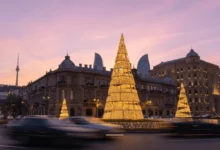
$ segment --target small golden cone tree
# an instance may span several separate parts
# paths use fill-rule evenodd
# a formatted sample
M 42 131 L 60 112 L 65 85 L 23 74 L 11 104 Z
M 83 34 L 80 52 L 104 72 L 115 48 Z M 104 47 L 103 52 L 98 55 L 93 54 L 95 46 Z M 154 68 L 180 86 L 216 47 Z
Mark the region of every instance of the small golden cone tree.
M 66 101 L 65 97 L 62 104 L 62 106 L 59 119 L 62 119 L 70 117 L 69 116 L 66 102 Z
M 185 90 L 183 83 L 181 83 L 181 87 L 180 91 L 179 98 L 177 106 L 177 108 L 175 116 L 177 118 L 190 118 L 192 117 L 189 104 L 188 105 L 188 101 Z

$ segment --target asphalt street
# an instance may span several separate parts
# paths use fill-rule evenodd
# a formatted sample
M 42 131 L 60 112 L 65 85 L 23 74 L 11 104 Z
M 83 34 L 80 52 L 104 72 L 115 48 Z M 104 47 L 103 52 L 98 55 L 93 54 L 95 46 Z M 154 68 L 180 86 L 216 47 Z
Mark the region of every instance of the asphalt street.
M 64 148 L 67 149 L 88 150 L 178 150 L 197 150 L 195 149 L 204 150 L 219 150 L 220 148 L 220 138 L 173 138 L 167 137 L 167 134 L 143 133 L 133 133 L 131 134 L 127 134 L 123 137 L 118 138 L 114 140 L 108 141 L 104 141 L 88 142 L 81 146 L 74 147 L 70 148 Z M 20 149 L 29 150 L 57 150 L 64 149 L 63 147 L 59 148 L 51 147 L 26 147 L 19 145 L 13 141 L 4 136 L 4 135 L 0 134 L 0 150 L 22 150 Z

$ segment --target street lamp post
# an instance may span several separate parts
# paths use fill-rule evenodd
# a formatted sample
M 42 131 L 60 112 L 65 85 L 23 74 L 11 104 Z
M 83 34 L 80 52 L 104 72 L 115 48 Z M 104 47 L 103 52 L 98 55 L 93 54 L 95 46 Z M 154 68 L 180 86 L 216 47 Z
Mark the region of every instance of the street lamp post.
M 43 114 L 46 115 L 46 106 L 49 107 L 48 104 L 49 104 L 50 96 L 43 96 L 43 100 L 45 100 L 47 104 L 43 107 Z M 48 109 L 48 108 L 47 107 L 47 109 Z
M 152 104 L 152 101 L 150 100 L 146 100 L 148 101 L 142 102 L 142 109 L 144 109 L 145 110 L 145 114 L 142 115 L 145 115 L 146 113 L 146 108 L 148 108 L 146 107 L 151 108 Z M 148 115 L 149 117 L 149 112 L 147 113 Z
M 99 103 L 99 99 L 96 99 L 95 97 L 94 101 L 96 106 L 96 117 L 98 117 L 98 111 Z

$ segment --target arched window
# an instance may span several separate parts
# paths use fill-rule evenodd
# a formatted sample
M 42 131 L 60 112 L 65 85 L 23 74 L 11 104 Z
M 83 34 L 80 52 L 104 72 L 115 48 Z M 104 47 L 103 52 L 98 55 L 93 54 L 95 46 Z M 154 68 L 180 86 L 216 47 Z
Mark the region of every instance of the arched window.
M 179 79 L 179 75 L 177 75 L 177 81 Z
M 159 110 L 159 116 L 162 116 L 162 110 Z
M 191 94 L 191 90 L 189 90 L 189 94 Z
M 192 102 L 192 98 L 189 98 L 189 102 Z
M 70 116 L 74 116 L 75 114 L 75 110 L 76 109 L 72 108 L 70 110 Z
M 197 90 L 193 91 L 196 93 L 194 94 L 198 94 L 198 91 Z
M 197 81 L 194 81 L 194 86 L 197 86 Z
M 168 109 L 166 113 L 167 115 L 168 117 L 170 115 L 170 111 Z
M 198 98 L 196 96 L 195 101 L 196 102 L 198 102 Z
M 196 72 L 195 74 L 194 72 L 194 78 L 198 77 L 197 76 Z
M 92 116 L 92 109 L 91 108 L 87 108 L 86 111 L 86 116 Z
M 191 86 L 191 82 L 190 81 L 188 85 Z

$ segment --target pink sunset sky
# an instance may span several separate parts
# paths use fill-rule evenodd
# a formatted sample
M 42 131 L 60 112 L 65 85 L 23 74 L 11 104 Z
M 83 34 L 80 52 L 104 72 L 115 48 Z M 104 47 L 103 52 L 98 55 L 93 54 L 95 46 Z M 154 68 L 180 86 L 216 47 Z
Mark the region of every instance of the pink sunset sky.
M 62 61 L 67 53 L 71 56 L 71 59 L 78 67 L 79 63 L 86 64 L 93 64 L 95 51 L 102 56 L 105 66 L 109 69 L 113 67 L 119 41 L 121 33 L 124 33 L 128 54 L 131 62 L 136 67 L 139 59 L 143 54 L 148 54 L 151 66 L 151 68 L 163 61 L 167 61 L 178 58 L 185 57 L 192 47 L 200 56 L 204 60 L 220 66 L 220 0 L 16 0 L 0 0 L 0 54 L 1 58 L 0 73 L 0 84 L 15 84 L 17 56 L 20 53 L 20 62 L 19 85 L 26 85 L 29 81 L 33 81 L 45 74 L 49 69 L 55 70 Z

